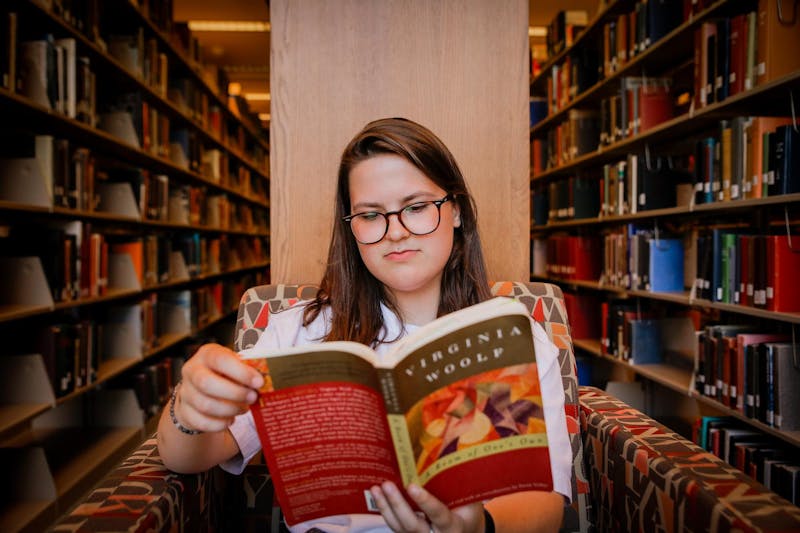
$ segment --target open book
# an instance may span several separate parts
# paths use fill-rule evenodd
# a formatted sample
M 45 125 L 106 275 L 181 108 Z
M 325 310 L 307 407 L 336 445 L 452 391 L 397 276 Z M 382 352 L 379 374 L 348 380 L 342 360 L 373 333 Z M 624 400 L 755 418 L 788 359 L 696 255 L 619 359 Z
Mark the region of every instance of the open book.
M 398 341 L 380 363 L 371 348 L 352 342 L 330 342 L 296 347 L 277 353 L 242 356 L 267 377 L 259 399 L 251 407 L 280 505 L 289 525 L 329 515 L 378 512 L 368 488 L 389 479 L 402 488 L 413 482 L 420 484 L 451 508 L 522 490 L 552 490 L 550 459 L 530 317 L 524 305 L 512 299 L 498 297 L 436 319 Z

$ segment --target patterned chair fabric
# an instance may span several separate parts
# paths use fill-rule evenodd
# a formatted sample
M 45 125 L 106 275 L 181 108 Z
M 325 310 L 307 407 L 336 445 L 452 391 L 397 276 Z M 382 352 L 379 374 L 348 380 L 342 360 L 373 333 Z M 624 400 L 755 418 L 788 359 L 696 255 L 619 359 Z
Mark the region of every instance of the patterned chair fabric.
M 720 531 L 755 532 L 800 531 L 800 509 L 767 489 L 724 461 L 619 400 L 596 388 L 580 387 L 581 420 L 584 448 L 590 480 L 593 508 L 596 512 L 594 523 L 597 531 L 624 532 L 640 531 L 667 532 L 697 532 Z
M 158 454 L 156 439 L 151 437 L 138 447 L 129 457 L 124 460 L 92 490 L 86 498 L 58 521 L 51 531 L 58 532 L 151 532 L 164 533 L 179 531 L 203 533 L 213 531 L 211 511 L 214 500 L 214 491 L 210 490 L 210 474 L 184 475 L 175 474 L 165 468 Z
M 577 386 L 572 344 L 561 289 L 548 283 L 493 283 L 492 294 L 512 296 L 525 303 L 558 347 L 566 396 L 567 419 L 576 465 L 573 481 L 573 504 L 565 516 L 565 531 L 636 532 L 800 531 L 800 510 L 729 465 L 636 410 L 599 389 Z M 155 438 L 150 438 L 114 470 L 80 503 L 51 529 L 58 532 L 174 532 L 279 531 L 278 513 L 274 512 L 271 480 L 264 464 L 250 464 L 241 476 L 232 476 L 217 469 L 198 475 L 178 475 L 166 470 L 158 457 Z M 235 337 L 236 350 L 253 345 L 267 324 L 269 315 L 316 294 L 316 286 L 273 285 L 250 288 L 241 299 Z

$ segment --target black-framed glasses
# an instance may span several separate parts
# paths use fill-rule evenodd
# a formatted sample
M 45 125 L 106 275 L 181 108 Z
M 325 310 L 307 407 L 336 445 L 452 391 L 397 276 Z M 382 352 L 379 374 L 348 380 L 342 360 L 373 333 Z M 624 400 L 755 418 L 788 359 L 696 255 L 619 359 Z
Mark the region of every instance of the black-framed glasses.
M 401 225 L 412 234 L 420 236 L 430 234 L 438 228 L 441 220 L 441 205 L 453 199 L 449 194 L 439 200 L 416 202 L 405 206 L 399 210 L 387 212 L 373 211 L 358 213 L 342 217 L 343 221 L 349 223 L 352 232 L 357 241 L 362 244 L 373 244 L 382 240 L 388 231 L 390 215 L 396 215 Z

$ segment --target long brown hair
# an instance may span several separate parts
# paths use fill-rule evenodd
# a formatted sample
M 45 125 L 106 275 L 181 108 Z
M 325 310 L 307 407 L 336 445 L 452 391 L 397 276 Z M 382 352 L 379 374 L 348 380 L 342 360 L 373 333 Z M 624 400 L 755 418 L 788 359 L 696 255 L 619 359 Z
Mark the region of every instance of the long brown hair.
M 461 225 L 455 229 L 453 249 L 445 266 L 441 282 L 441 297 L 438 310 L 440 316 L 479 302 L 490 297 L 484 258 L 478 232 L 475 206 L 462 174 L 453 156 L 441 140 L 428 129 L 412 121 L 401 118 L 387 118 L 371 122 L 351 140 L 343 152 L 339 168 L 333 232 L 325 271 L 318 294 L 305 310 L 304 321 L 306 325 L 312 322 L 327 305 L 331 309 L 331 328 L 324 340 L 349 340 L 371 345 L 385 341 L 380 303 L 384 304 L 399 316 L 398 309 L 381 284 L 368 270 L 362 260 L 354 237 L 348 225 L 342 218 L 350 213 L 349 179 L 351 170 L 360 162 L 381 154 L 393 154 L 405 158 L 453 198 L 459 208 Z

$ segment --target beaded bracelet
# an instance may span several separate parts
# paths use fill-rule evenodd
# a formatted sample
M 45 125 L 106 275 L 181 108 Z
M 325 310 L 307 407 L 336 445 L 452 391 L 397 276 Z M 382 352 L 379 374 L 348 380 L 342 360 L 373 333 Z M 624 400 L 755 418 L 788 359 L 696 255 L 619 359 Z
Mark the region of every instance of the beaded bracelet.
M 190 429 L 182 425 L 178 420 L 175 414 L 175 405 L 177 394 L 178 389 L 182 382 L 180 380 L 173 389 L 170 400 L 169 405 L 169 413 L 172 421 L 175 427 L 180 431 L 185 434 L 190 435 L 197 435 L 203 432 L 199 430 Z

